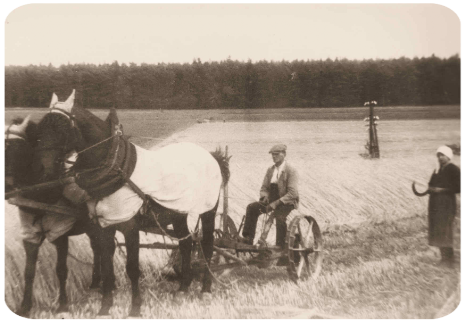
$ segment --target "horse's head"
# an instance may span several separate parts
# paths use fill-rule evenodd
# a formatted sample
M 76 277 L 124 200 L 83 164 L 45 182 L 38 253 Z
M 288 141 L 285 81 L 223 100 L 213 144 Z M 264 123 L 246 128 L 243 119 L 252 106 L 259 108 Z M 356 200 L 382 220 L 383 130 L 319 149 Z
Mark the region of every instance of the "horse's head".
M 12 124 L 8 126 L 5 132 L 5 191 L 7 192 L 19 187 L 31 184 L 34 179 L 31 166 L 33 157 L 34 147 L 37 143 L 37 138 L 36 134 L 37 126 L 34 122 L 29 122 L 30 115 L 23 120 L 18 118 L 13 120 Z
M 107 123 L 83 108 L 74 107 L 75 89 L 65 102 L 59 102 L 56 94 L 53 94 L 52 100 L 50 106 L 50 112 L 42 120 L 39 124 L 38 134 L 39 138 L 35 156 L 35 164 L 38 166 L 42 181 L 55 180 L 61 175 L 65 167 L 65 162 L 71 152 L 78 152 L 79 154 L 76 166 L 77 170 L 96 167 L 100 161 L 107 152 L 109 146 L 108 142 L 100 143 L 111 135 L 110 129 Z M 99 145 L 96 148 L 86 149 L 95 145 Z
M 73 115 L 70 113 L 73 107 L 75 90 L 65 102 L 59 102 L 54 92 L 50 106 L 50 113 L 46 114 L 40 122 L 38 126 L 38 141 L 35 152 L 33 165 L 34 170 L 40 181 L 48 181 L 57 179 L 62 173 L 64 169 L 64 164 L 69 153 L 78 149 L 79 143 L 79 136 L 77 128 L 75 127 Z

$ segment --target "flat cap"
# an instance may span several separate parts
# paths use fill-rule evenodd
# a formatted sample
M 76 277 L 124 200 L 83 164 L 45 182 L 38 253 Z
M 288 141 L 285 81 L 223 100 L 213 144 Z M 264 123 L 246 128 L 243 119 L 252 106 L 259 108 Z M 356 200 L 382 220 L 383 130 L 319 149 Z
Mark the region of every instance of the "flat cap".
M 270 150 L 269 153 L 275 153 L 282 152 L 286 152 L 287 146 L 284 144 L 276 144 L 278 145 L 274 145 Z

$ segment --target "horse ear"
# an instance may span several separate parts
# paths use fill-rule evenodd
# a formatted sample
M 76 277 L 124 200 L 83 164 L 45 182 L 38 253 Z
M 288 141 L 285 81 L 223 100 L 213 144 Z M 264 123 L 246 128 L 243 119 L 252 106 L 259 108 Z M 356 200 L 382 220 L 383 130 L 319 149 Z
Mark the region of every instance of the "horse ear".
M 75 89 L 73 89 L 73 91 L 66 101 L 65 101 L 63 105 L 63 109 L 69 113 L 71 113 L 71 111 L 74 105 L 75 95 Z
M 27 115 L 26 117 L 20 125 L 18 125 L 18 128 L 17 128 L 19 132 L 24 134 L 26 133 L 26 129 L 30 120 L 31 116 L 32 115 Z
M 54 93 L 53 92 L 52 99 L 50 104 L 50 108 L 53 108 L 54 107 L 57 102 L 58 104 L 58 98 L 56 94 Z
M 71 94 L 66 101 L 66 103 L 72 102 L 73 104 L 75 97 L 75 90 L 74 88 Z
M 109 124 L 119 124 L 119 120 L 117 115 L 116 110 L 115 108 L 111 108 L 109 114 L 107 118 L 107 121 L 111 123 Z

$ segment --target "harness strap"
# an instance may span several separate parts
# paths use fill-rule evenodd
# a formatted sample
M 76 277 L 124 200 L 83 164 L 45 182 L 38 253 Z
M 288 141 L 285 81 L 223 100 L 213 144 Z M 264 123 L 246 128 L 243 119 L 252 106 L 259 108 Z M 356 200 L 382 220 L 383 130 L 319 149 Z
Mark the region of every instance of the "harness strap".
M 55 107 L 51 107 L 53 108 L 50 108 L 50 113 L 56 113 L 61 114 L 67 117 L 71 122 L 72 127 L 75 127 L 75 119 L 74 115 L 60 108 Z
M 79 154 L 89 150 L 102 143 L 109 141 L 109 151 L 106 157 L 101 164 L 105 167 L 101 169 L 93 172 L 81 177 L 78 183 L 81 187 L 89 193 L 89 195 L 97 199 L 112 194 L 120 188 L 126 183 L 122 178 L 119 171 L 122 171 L 129 177 L 135 169 L 137 155 L 135 146 L 126 139 L 123 135 L 122 126 L 119 122 L 114 109 L 111 109 L 109 119 L 112 135 L 104 140 L 79 152 Z
M 150 200 L 154 200 L 150 196 L 146 195 L 132 180 L 125 175 L 124 171 L 119 168 L 120 175 L 126 182 L 141 198 L 143 200 L 142 213 L 146 214 L 150 213 L 155 220 L 159 227 L 162 231 L 164 235 L 166 235 L 171 239 L 179 242 L 188 238 L 195 235 L 199 228 L 200 216 L 199 217 L 195 228 L 195 232 L 187 235 L 181 238 L 177 238 L 173 237 L 167 233 L 159 222 L 157 216 L 149 205 Z
M 89 194 L 98 198 L 101 196 L 108 195 L 114 192 L 123 186 L 125 182 L 121 174 L 121 170 L 127 176 L 131 175 L 135 167 L 135 162 L 136 155 L 135 146 L 126 140 L 121 140 L 111 160 L 107 159 L 100 170 L 88 174 L 84 179 L 85 186 L 83 187 Z M 120 139 L 119 135 L 116 139 Z M 77 182 L 82 183 L 83 181 Z
M 120 167 L 118 170 L 121 176 L 131 188 L 131 189 L 135 191 L 144 202 L 144 204 L 147 200 L 147 197 L 143 192 L 131 179 L 127 177 L 123 170 Z
M 151 197 L 147 196 L 135 183 L 129 178 L 121 168 L 119 168 L 119 172 L 124 181 L 128 184 L 133 191 L 136 192 L 143 201 L 143 204 L 141 208 L 141 213 L 146 215 L 149 209 L 155 219 L 156 219 L 157 223 L 160 227 L 161 229 L 161 225 L 158 222 L 157 217 L 149 207 L 149 202 L 151 198 Z

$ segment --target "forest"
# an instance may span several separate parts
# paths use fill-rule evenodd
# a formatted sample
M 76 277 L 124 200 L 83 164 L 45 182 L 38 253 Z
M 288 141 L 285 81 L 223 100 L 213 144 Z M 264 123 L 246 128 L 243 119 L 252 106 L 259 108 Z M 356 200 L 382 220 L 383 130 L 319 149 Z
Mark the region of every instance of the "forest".
M 382 106 L 460 104 L 460 58 L 458 54 L 447 58 L 430 57 L 414 58 L 355 60 L 342 59 L 278 61 L 240 61 L 229 59 L 218 62 L 204 62 L 195 58 L 192 63 L 120 64 L 116 61 L 110 64 L 68 64 L 57 67 L 51 65 L 5 66 L 5 107 L 48 107 L 53 93 L 57 94 L 60 100 L 66 99 L 72 90 L 76 89 L 76 104 L 86 108 L 159 109 L 224 109 L 239 108 L 246 109 L 300 107 L 304 108 L 319 107 L 358 107 L 370 100 L 376 100 Z

